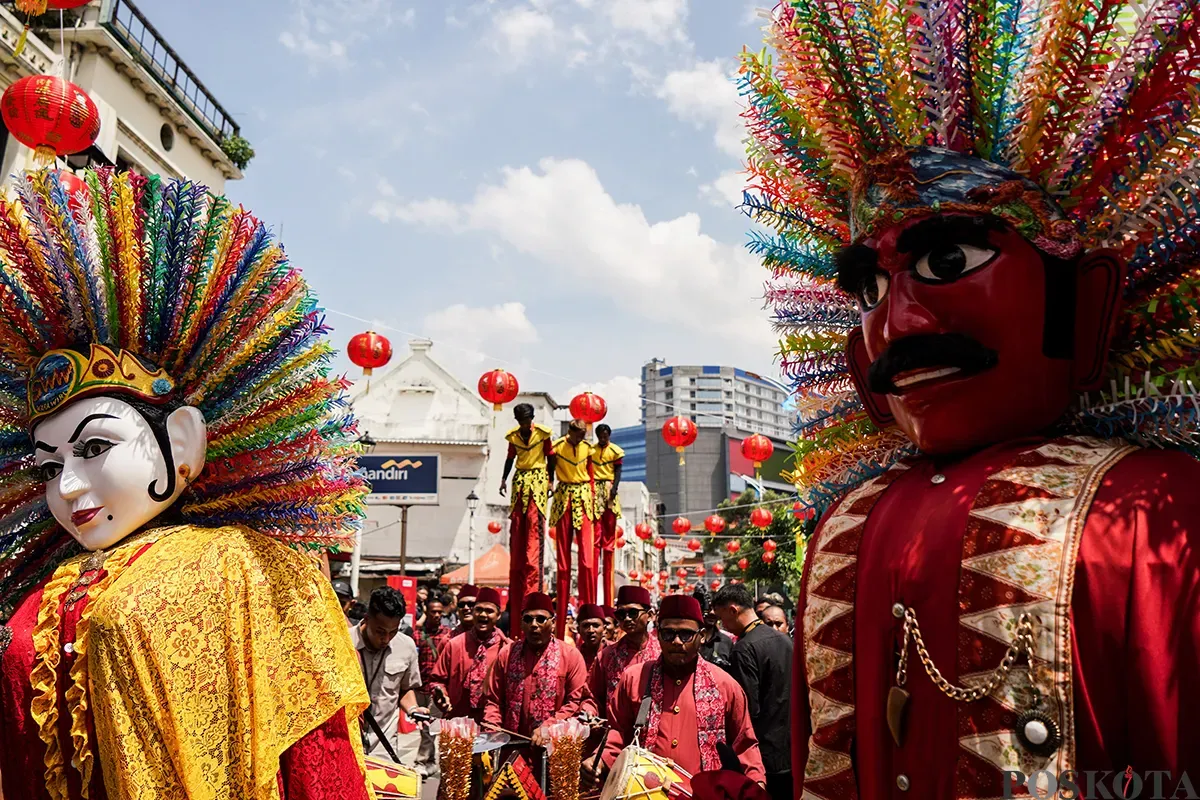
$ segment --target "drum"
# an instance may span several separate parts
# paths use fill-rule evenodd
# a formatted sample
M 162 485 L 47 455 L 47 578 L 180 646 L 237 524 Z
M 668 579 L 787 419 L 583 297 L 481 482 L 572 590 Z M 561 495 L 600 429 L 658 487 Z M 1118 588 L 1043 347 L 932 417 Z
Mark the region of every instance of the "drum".
M 368 756 L 365 759 L 367 778 L 378 800 L 410 800 L 421 797 L 421 779 L 415 771 L 384 759 Z
M 602 789 L 600 800 L 665 800 L 691 796 L 690 782 L 687 773 L 654 753 L 635 746 L 628 746 L 619 754 Z

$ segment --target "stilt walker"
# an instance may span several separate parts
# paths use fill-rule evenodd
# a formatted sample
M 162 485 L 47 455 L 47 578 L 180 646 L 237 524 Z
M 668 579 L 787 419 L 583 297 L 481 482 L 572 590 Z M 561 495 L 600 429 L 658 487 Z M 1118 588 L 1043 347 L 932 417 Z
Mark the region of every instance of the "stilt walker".
M 595 426 L 597 441 L 591 456 L 595 481 L 596 557 L 605 604 L 611 605 L 615 603 L 614 557 L 618 523 L 622 513 L 618 491 L 621 479 L 624 450 L 610 441 L 611 429 L 606 423 Z
M 803 502 L 823 517 L 808 544 L 797 621 L 793 743 L 797 798 L 882 800 L 902 796 L 964 800 L 1054 794 L 1057 777 L 1117 773 L 1134 794 L 1155 779 L 1169 796 L 1193 795 L 1200 743 L 1191 719 L 1200 699 L 1200 634 L 1200 430 L 1198 376 L 1200 169 L 1195 140 L 1200 111 L 1200 3 L 1018 0 L 915 3 L 879 0 L 849 5 L 795 0 L 779 4 L 768 29 L 771 51 L 744 53 L 742 71 L 751 129 L 749 210 L 778 233 L 755 235 L 781 303 L 775 318 L 790 329 L 782 353 L 800 396 L 802 434 L 794 470 Z
M 594 534 L 596 512 L 591 458 L 592 446 L 585 440 L 586 424 L 580 420 L 572 420 L 567 436 L 560 439 L 554 444 L 552 460 L 557 483 L 554 488 L 550 524 L 554 531 L 556 552 L 556 591 L 557 597 L 556 636 L 562 640 L 565 632 L 568 602 L 571 592 L 572 544 L 576 542 L 578 549 L 578 595 L 580 604 L 595 603 L 597 592 L 596 553 Z
M 542 590 L 542 550 L 550 483 L 549 460 L 553 452 L 553 436 L 550 429 L 534 422 L 534 410 L 531 404 L 522 403 L 514 406 L 514 416 L 519 426 L 506 434 L 509 449 L 503 471 L 500 491 L 502 496 L 508 491 L 508 477 L 515 464 L 517 471 L 513 474 L 510 520 L 510 573 L 509 596 L 510 619 L 514 621 L 512 630 L 518 632 L 524 595 Z

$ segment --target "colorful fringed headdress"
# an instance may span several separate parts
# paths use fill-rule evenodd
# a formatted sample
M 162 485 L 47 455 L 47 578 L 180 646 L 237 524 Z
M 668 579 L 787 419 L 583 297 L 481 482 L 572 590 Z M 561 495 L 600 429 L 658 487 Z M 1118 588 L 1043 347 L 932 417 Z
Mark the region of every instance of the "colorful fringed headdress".
M 843 352 L 847 333 L 860 322 L 855 301 L 835 287 L 834 254 L 882 222 L 901 221 L 909 214 L 959 210 L 999 216 L 1046 254 L 1064 256 L 1100 247 L 1115 248 L 1128 260 L 1129 273 L 1104 392 L 1082 397 L 1067 422 L 1068 430 L 1124 438 L 1147 446 L 1178 446 L 1200 456 L 1197 392 L 1200 204 L 1200 85 L 1200 5 L 1194 0 L 1153 0 L 1143 5 L 1105 0 L 789 0 L 778 4 L 767 30 L 768 51 L 742 54 L 741 81 L 750 136 L 745 209 L 772 233 L 753 232 L 751 246 L 774 274 L 766 289 L 780 333 L 782 366 L 794 382 L 800 415 L 795 480 L 807 502 L 820 512 L 843 492 L 913 451 L 899 431 L 877 429 L 867 418 L 850 378 Z
M 299 547 L 335 549 L 349 542 L 362 521 L 365 484 L 355 475 L 353 421 L 343 401 L 344 383 L 326 375 L 332 352 L 315 298 L 265 227 L 253 215 L 187 180 L 163 184 L 159 179 L 102 170 L 86 174 L 86 189 L 68 195 L 55 172 L 30 173 L 17 183 L 14 198 L 0 200 L 0 619 L 12 611 L 12 604 L 75 546 L 49 512 L 34 464 L 30 422 L 73 399 L 97 392 L 122 393 L 152 404 L 168 398 L 199 408 L 207 422 L 208 444 L 206 468 L 175 505 L 185 522 L 201 525 L 241 524 Z

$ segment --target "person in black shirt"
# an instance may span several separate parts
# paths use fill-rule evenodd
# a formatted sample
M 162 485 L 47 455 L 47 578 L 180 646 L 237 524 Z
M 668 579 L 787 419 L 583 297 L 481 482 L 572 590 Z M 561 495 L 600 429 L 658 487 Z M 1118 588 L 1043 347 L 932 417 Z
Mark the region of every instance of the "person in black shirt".
M 705 622 L 701 632 L 703 639 L 700 651 L 701 658 L 731 673 L 733 643 L 730 637 L 718 629 L 716 617 L 706 588 L 702 585 L 696 587 L 693 595 L 701 605 Z
M 733 649 L 730 672 L 743 688 L 747 696 L 749 713 L 762 753 L 767 780 L 767 790 L 774 800 L 792 800 L 790 698 L 793 645 L 790 638 L 763 623 L 756 614 L 754 597 L 743 584 L 730 584 L 721 588 L 712 599 L 713 610 L 726 630 L 739 638 Z

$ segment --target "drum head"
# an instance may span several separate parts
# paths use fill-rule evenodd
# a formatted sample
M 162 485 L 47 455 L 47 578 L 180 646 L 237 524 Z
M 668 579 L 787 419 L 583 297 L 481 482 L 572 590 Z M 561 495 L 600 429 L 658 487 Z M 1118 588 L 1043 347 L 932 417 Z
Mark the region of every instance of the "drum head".
M 631 749 L 627 748 L 620 752 L 613 764 L 601 792 L 600 800 L 620 800 L 625 796 L 630 778 L 637 760 L 636 756 Z
M 474 740 L 473 753 L 478 754 L 498 749 L 508 744 L 512 740 L 508 734 L 500 732 L 486 732 L 478 735 Z

